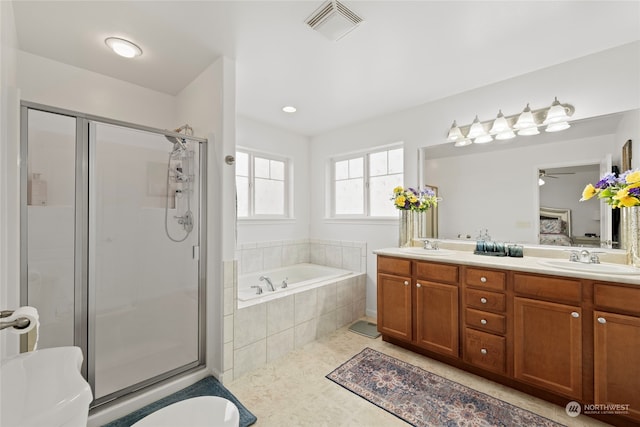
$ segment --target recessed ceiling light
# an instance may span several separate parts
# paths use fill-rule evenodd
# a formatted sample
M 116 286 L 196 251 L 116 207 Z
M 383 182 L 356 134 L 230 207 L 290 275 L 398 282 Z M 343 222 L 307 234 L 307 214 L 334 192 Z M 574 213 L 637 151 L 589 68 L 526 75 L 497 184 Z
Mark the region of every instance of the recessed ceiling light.
M 115 37 L 110 37 L 105 40 L 106 45 L 112 49 L 115 53 L 119 55 L 127 58 L 131 58 L 142 55 L 142 51 L 140 47 L 131 42 L 127 40 Z
M 298 110 L 294 107 L 292 106 L 284 106 L 281 110 L 287 113 L 294 113 Z

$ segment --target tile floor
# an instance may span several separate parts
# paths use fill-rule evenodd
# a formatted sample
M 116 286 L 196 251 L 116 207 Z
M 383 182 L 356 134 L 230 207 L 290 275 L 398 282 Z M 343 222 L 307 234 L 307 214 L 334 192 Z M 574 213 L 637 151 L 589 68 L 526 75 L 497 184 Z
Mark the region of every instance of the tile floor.
M 401 427 L 409 425 L 392 415 L 325 378 L 330 372 L 367 346 L 457 382 L 569 426 L 606 426 L 602 423 L 582 415 L 576 418 L 568 417 L 563 408 L 465 372 L 385 342 L 379 338 L 374 340 L 348 331 L 346 326 L 323 338 L 295 350 L 284 357 L 247 374 L 225 386 L 259 419 L 255 427 L 333 426 Z

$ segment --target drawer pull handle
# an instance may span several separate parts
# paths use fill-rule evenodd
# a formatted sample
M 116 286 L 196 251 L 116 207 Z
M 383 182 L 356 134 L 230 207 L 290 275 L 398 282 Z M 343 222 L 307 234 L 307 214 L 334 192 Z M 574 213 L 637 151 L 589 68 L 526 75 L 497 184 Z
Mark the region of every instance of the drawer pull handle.
M 487 349 L 483 348 L 480 350 L 481 354 L 486 355 L 488 353 Z
M 571 316 L 574 318 L 579 318 L 580 316 L 580 314 L 579 313 L 574 311 L 574 312 L 571 313 Z
M 421 284 L 419 283 L 418 282 L 416 286 L 418 287 L 416 288 L 419 288 L 421 287 Z
M 488 323 L 486 319 L 481 319 L 480 323 L 483 325 L 486 325 Z
M 482 304 L 486 304 L 488 302 L 486 298 L 482 297 L 480 300 L 480 301 Z
M 409 282 L 408 281 L 404 281 L 404 285 L 407 286 L 409 285 Z
M 600 324 L 606 324 L 607 322 L 605 318 L 603 317 L 598 317 L 597 320 Z
M 480 280 L 482 283 L 486 283 L 487 282 L 487 278 L 483 276 L 480 278 Z

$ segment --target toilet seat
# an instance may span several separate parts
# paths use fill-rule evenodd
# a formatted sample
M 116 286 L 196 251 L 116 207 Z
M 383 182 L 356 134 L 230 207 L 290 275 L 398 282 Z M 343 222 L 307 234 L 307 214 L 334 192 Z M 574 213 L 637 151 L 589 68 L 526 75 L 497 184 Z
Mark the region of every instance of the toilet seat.
M 186 427 L 239 427 L 239 413 L 237 407 L 230 401 L 221 397 L 213 396 L 201 396 L 199 397 L 191 398 L 171 404 L 152 413 L 132 425 L 132 427 L 173 427 L 177 426 Z

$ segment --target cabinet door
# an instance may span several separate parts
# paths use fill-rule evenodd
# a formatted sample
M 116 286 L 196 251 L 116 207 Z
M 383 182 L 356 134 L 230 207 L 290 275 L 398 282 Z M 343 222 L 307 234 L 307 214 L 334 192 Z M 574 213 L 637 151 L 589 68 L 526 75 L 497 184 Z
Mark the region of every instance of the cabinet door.
M 419 346 L 432 351 L 451 356 L 458 357 L 459 353 L 458 338 L 459 325 L 458 318 L 458 286 L 423 281 L 419 281 L 416 285 L 416 341 Z
M 640 318 L 597 311 L 594 314 L 594 360 L 595 404 L 614 404 L 629 405 L 629 415 L 640 420 Z
M 577 399 L 582 399 L 582 326 L 581 309 L 577 307 L 525 298 L 514 297 L 514 378 Z
M 408 277 L 404 277 L 385 274 L 378 274 L 377 293 L 378 317 L 378 329 L 382 334 L 408 341 L 412 340 L 411 313 L 411 279 Z

